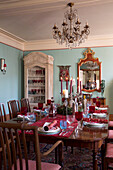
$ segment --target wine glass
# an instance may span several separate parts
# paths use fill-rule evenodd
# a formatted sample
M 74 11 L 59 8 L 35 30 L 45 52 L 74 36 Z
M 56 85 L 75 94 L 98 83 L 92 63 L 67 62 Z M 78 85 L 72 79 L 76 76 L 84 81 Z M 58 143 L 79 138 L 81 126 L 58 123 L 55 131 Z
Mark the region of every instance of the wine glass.
M 75 112 L 75 117 L 78 122 L 78 124 L 77 129 L 78 129 L 82 130 L 81 123 L 81 121 L 83 117 L 83 112 Z
M 96 98 L 93 98 L 93 104 L 96 105 Z
M 100 101 L 96 101 L 96 106 L 99 107 L 100 107 Z
M 67 120 L 68 125 L 69 124 L 68 128 L 73 128 L 73 126 L 69 126 L 75 121 L 75 116 L 72 112 L 72 114 L 67 110 L 66 118 Z

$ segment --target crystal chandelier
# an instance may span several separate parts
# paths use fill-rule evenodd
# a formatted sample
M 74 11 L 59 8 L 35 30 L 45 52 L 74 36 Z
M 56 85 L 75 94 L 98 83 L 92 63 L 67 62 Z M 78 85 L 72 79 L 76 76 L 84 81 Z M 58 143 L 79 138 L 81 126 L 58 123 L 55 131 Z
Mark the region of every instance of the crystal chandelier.
M 75 47 L 80 45 L 80 43 L 84 42 L 87 38 L 90 32 L 89 26 L 87 22 L 86 25 L 85 25 L 83 30 L 80 30 L 80 25 L 81 23 L 78 18 L 77 10 L 75 9 L 73 12 L 72 7 L 75 4 L 71 2 L 66 5 L 70 7 L 70 10 L 68 11 L 64 14 L 64 18 L 65 18 L 62 24 L 62 32 L 60 31 L 56 25 L 56 24 L 54 25 L 53 30 L 53 38 L 57 40 L 57 43 L 61 44 L 65 43 L 66 45 L 66 47 L 70 48 Z

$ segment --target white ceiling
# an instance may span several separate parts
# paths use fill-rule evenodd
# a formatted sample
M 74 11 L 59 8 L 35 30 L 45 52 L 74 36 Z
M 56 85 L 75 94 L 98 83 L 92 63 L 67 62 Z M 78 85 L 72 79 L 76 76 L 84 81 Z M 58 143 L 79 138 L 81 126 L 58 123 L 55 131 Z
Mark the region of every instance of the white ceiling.
M 70 1 L 68 0 L 36 0 L 0 0 L 0 24 L 1 32 L 5 31 L 14 35 L 26 41 L 42 40 L 47 39 L 52 39 L 52 28 L 55 22 L 60 27 L 62 23 L 64 17 L 64 13 L 67 9 L 66 4 Z M 73 0 L 71 1 L 75 3 L 75 7 L 78 11 L 79 17 L 83 25 L 88 21 L 88 23 L 90 27 L 91 33 L 90 31 L 90 36 L 103 35 L 109 35 L 113 34 L 113 0 Z

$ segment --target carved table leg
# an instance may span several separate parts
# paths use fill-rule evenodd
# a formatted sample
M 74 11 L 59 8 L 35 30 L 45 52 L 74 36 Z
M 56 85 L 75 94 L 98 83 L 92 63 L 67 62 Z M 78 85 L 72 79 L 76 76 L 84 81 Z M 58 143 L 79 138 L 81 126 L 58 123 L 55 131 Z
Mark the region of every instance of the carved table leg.
M 98 169 L 97 166 L 97 151 L 95 150 L 93 150 L 93 170 L 97 170 Z

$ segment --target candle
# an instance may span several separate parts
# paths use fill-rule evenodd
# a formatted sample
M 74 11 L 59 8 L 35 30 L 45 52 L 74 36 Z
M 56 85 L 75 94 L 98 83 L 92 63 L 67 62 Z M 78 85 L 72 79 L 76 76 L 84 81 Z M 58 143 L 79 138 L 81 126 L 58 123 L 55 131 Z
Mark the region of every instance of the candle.
M 79 93 L 79 78 L 77 76 L 77 93 Z
M 68 98 L 68 90 L 66 88 L 65 93 L 65 98 Z
M 70 94 L 72 94 L 72 79 L 71 77 L 70 84 Z
M 68 77 L 66 77 L 66 88 L 68 91 Z
M 61 78 L 61 96 L 62 94 L 62 76 Z

